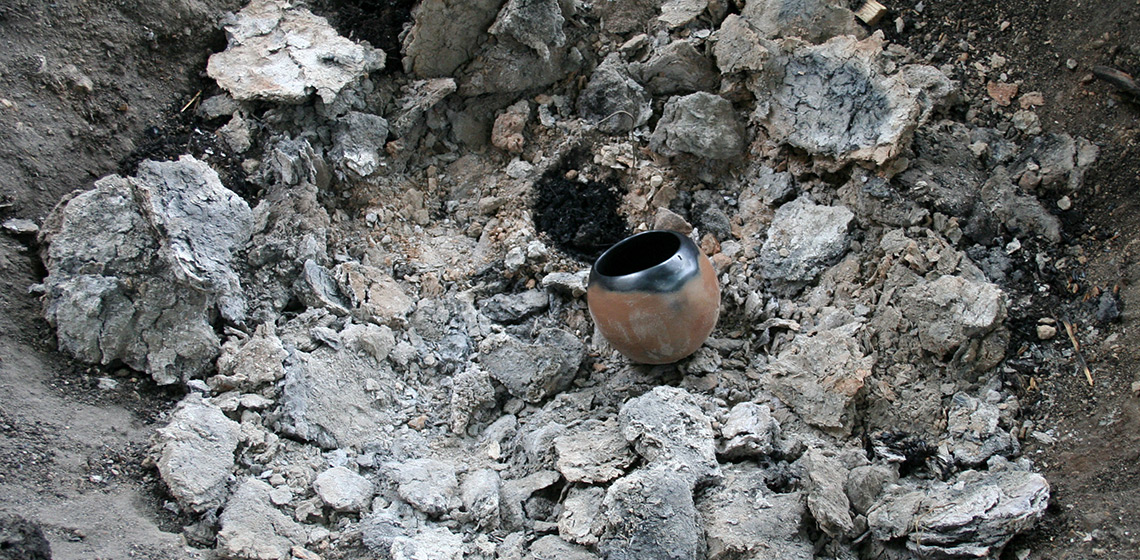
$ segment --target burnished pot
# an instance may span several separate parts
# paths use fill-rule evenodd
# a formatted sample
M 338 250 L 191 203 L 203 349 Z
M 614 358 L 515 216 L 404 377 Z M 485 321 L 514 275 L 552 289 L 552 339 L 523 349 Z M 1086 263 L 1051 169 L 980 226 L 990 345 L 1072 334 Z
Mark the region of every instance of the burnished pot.
M 689 238 L 673 231 L 653 230 L 632 236 L 613 246 L 598 258 L 590 273 L 587 296 L 590 313 L 599 330 L 611 345 L 633 361 L 648 364 L 664 364 L 677 361 L 695 352 L 712 332 L 719 315 L 720 289 L 715 272 L 709 260 Z

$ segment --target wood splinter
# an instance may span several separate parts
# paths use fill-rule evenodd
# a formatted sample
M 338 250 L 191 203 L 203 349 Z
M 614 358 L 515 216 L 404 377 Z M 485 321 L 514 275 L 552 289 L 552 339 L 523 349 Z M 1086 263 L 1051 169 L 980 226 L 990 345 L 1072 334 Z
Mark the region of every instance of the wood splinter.
M 1070 340 L 1073 346 L 1077 363 L 1080 368 L 1083 372 L 1089 385 L 1094 387 L 1094 381 L 1089 366 L 1081 353 L 1080 344 L 1076 336 L 1076 329 L 1069 320 L 1062 318 L 1061 321 Z

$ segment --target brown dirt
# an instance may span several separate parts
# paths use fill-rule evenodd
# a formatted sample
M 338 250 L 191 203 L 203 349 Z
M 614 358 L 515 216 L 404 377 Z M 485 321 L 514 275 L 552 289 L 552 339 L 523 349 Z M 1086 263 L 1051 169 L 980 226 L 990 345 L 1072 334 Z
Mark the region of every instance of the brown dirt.
M 1135 0 L 964 1 L 946 2 L 889 1 L 891 11 L 878 28 L 923 56 L 940 46 L 934 64 L 954 64 L 966 70 L 957 76 L 978 124 L 1001 125 L 1018 105 L 993 109 L 985 91 L 987 81 L 1019 82 L 1020 93 L 1041 91 L 1045 104 L 1035 109 L 1045 130 L 1084 136 L 1101 147 L 1101 155 L 1066 219 L 1067 246 L 1046 249 L 1052 257 L 1069 256 L 1076 293 L 1045 295 L 1033 308 L 1044 314 L 1075 308 L 1094 290 L 1119 290 L 1123 314 L 1116 324 L 1078 323 L 1075 334 L 1095 384 L 1089 387 L 1067 336 L 1043 342 L 1024 335 L 1026 352 L 1043 356 L 1030 371 L 1011 374 L 1011 382 L 1021 387 L 1028 422 L 1023 448 L 1054 486 L 1053 504 L 1038 529 L 1012 542 L 1005 554 L 1012 558 L 1029 549 L 1031 558 L 1134 558 L 1140 555 L 1140 403 L 1132 386 L 1140 377 L 1140 134 L 1140 106 L 1123 98 L 1107 84 L 1089 77 L 1093 65 L 1109 65 L 1140 76 L 1140 3 Z M 0 218 L 41 218 L 68 191 L 90 187 L 95 178 L 115 172 L 132 151 L 146 143 L 146 128 L 163 124 L 202 88 L 206 56 L 223 45 L 215 17 L 240 5 L 240 0 L 210 0 L 150 3 L 142 0 L 7 0 L 0 7 Z M 0 330 L 8 334 L 0 338 L 0 515 L 17 514 L 42 526 L 57 558 L 170 558 L 194 556 L 179 541 L 180 520 L 166 513 L 162 490 L 141 460 L 155 423 L 176 398 L 125 371 L 86 370 L 54 352 L 51 331 L 42 321 L 38 300 L 28 290 L 41 275 L 31 238 L 0 237 Z M 992 53 L 1007 58 L 1005 66 L 982 77 L 973 64 L 989 65 Z M 1049 445 L 1030 435 L 1035 431 L 1050 433 L 1057 441 Z M 99 377 L 114 379 L 117 389 L 98 388 Z M 903 17 L 903 31 L 895 29 L 896 17 Z

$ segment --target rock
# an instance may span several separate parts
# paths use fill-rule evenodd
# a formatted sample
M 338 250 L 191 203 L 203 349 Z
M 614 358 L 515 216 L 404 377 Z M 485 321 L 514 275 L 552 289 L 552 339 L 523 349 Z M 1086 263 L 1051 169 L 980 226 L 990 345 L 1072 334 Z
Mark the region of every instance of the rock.
M 209 383 L 214 390 L 238 389 L 244 391 L 254 390 L 263 385 L 273 383 L 285 377 L 283 361 L 287 355 L 275 331 L 273 323 L 264 323 L 257 326 L 253 335 L 244 341 L 233 340 L 227 341 L 223 346 L 217 361 L 218 375 L 210 378 Z
M 1009 83 L 989 81 L 986 85 L 987 94 L 997 105 L 1005 107 L 1010 105 L 1013 99 L 1017 94 L 1019 86 L 1015 83 L 1011 84 Z
M 1050 489 L 1044 477 L 1035 473 L 1009 470 L 989 473 L 966 471 L 950 484 L 940 483 L 924 496 L 919 507 L 922 514 L 914 517 L 907 544 L 908 549 L 922 557 L 955 558 L 971 558 L 996 557 L 1007 542 L 1017 534 L 1032 527 L 1044 512 L 1048 504 Z
M 926 221 L 930 216 L 930 212 L 911 199 L 905 196 L 886 179 L 857 171 L 852 174 L 851 180 L 838 190 L 839 200 L 856 214 L 861 225 L 879 224 L 898 227 L 906 227 L 918 225 Z
M 585 355 L 585 347 L 577 337 L 567 331 L 552 328 L 539 331 L 534 343 L 528 344 L 506 333 L 493 334 L 480 343 L 481 363 L 490 376 L 503 384 L 512 395 L 532 403 L 539 402 L 565 389 L 573 379 Z
M 899 475 L 895 468 L 884 465 L 866 465 L 852 468 L 848 473 L 845 489 L 852 508 L 856 513 L 865 515 L 883 495 L 885 489 L 899 480 Z
M 846 469 L 838 459 L 826 455 L 818 449 L 811 448 L 800 458 L 806 475 L 807 505 L 809 510 L 821 529 L 834 538 L 854 537 L 854 523 L 850 514 L 850 505 L 845 489 L 848 474 Z
M 466 475 L 459 490 L 461 501 L 466 512 L 482 529 L 495 529 L 499 526 L 500 506 L 500 488 L 501 480 L 499 475 L 494 469 L 480 469 Z
M 433 79 L 412 81 L 401 90 L 402 95 L 395 101 L 398 109 L 390 118 L 390 131 L 396 138 L 403 138 L 410 135 L 417 126 L 423 123 L 425 114 L 449 95 L 457 90 L 457 84 L 453 78 L 437 78 Z M 431 9 L 422 4 L 422 9 L 426 10 Z M 432 1 L 432 5 L 438 4 Z
M 350 304 L 346 297 L 342 294 L 338 285 L 330 270 L 318 264 L 313 259 L 309 259 L 304 262 L 301 275 L 297 283 L 297 291 L 300 298 L 305 305 L 311 308 L 325 308 L 338 315 L 348 315 Z
M 599 560 L 599 557 L 591 553 L 583 547 L 569 543 L 554 535 L 548 535 L 538 539 L 529 546 L 530 555 L 525 560 Z
M 557 293 L 575 298 L 579 298 L 585 295 L 588 282 L 589 270 L 584 270 L 576 273 L 564 272 L 554 272 L 547 275 L 542 278 L 541 284 L 543 288 Z
M 282 558 L 289 558 L 291 549 L 305 544 L 308 536 L 304 527 L 273 506 L 269 497 L 272 487 L 260 480 L 251 477 L 244 480 L 227 503 L 220 517 L 221 528 L 217 535 L 217 550 L 223 557 L 247 560 L 276 560 Z
M 459 81 L 459 94 L 469 97 L 493 93 L 513 93 L 551 85 L 580 68 L 582 57 L 576 49 L 556 48 L 549 50 L 548 56 L 543 56 L 530 47 L 519 43 L 508 36 L 503 36 L 498 42 L 483 49 L 471 64 L 467 66 Z
M 530 526 L 533 522 L 529 520 L 524 504 L 537 492 L 550 487 L 557 483 L 560 477 L 557 472 L 546 470 L 540 470 L 524 477 L 504 481 L 501 487 L 501 507 L 503 515 L 503 520 L 507 529 L 518 529 Z
M 1015 112 L 1010 121 L 1017 130 L 1029 135 L 1041 134 L 1042 130 L 1039 117 L 1035 112 L 1027 110 L 1020 110 Z
M 647 123 L 653 112 L 651 103 L 653 98 L 640 84 L 631 77 L 629 67 L 617 53 L 612 53 L 603 60 L 592 73 L 585 88 L 578 97 L 577 112 L 587 121 L 595 124 L 602 132 L 610 134 L 621 134 L 642 126 Z
M 4 221 L 2 226 L 4 230 L 13 235 L 36 235 L 40 230 L 39 226 L 32 220 L 20 218 L 11 218 Z
M 716 41 L 713 50 L 717 66 L 722 73 L 749 72 L 760 72 L 770 57 L 770 52 L 764 44 L 761 36 L 748 20 L 736 14 L 730 14 L 722 23 L 716 35 Z
M 360 448 L 366 444 L 385 440 L 390 437 L 393 415 L 402 407 L 395 402 L 395 396 L 401 394 L 406 386 L 387 365 L 376 363 L 372 357 L 365 357 L 354 352 L 322 346 L 310 352 L 292 351 L 285 363 L 285 377 L 277 407 L 267 420 L 282 433 L 316 444 L 325 449 Z
M 344 294 L 348 301 L 349 307 L 359 319 L 379 324 L 398 325 L 404 321 L 406 316 L 414 308 L 414 302 L 391 276 L 377 268 L 355 262 L 344 262 L 333 269 L 332 274 L 340 286 L 340 293 Z
M 216 173 L 203 163 L 185 155 L 177 162 L 142 162 L 136 177 L 108 176 L 96 182 L 95 188 L 60 204 L 47 219 L 40 238 L 46 246 L 45 317 L 56 329 L 61 349 L 85 362 L 107 364 L 118 361 L 149 374 L 160 384 L 169 384 L 201 375 L 212 368 L 220 345 L 211 323 L 215 307 L 228 321 L 244 322 L 246 307 L 242 287 L 231 265 L 231 253 L 249 240 L 252 217 L 249 207 L 237 195 L 222 186 Z
M 325 104 L 332 103 L 344 87 L 373 71 L 383 68 L 385 60 L 384 52 L 352 41 L 339 35 L 325 18 L 316 16 L 305 8 L 295 7 L 283 0 L 255 0 L 225 24 L 228 41 L 227 50 L 210 56 L 206 73 L 238 101 L 263 101 L 302 104 L 314 91 Z
M 504 324 L 517 324 L 545 310 L 549 305 L 549 297 L 543 290 L 529 290 L 514 294 L 499 293 L 483 301 L 480 309 L 481 313 L 496 322 Z
M 849 244 L 849 230 L 854 214 L 844 206 L 823 206 L 815 204 L 805 197 L 801 197 L 778 208 L 768 230 L 768 235 L 760 250 L 758 265 L 763 278 L 782 284 L 785 290 L 795 290 L 814 280 L 825 268 L 833 264 L 847 251 Z
M 1037 336 L 1039 340 L 1049 340 L 1055 337 L 1058 332 L 1056 326 L 1044 324 L 1039 324 L 1036 328 Z
M 465 369 L 454 376 L 452 380 L 452 386 L 450 424 L 452 431 L 457 434 L 464 434 L 474 413 L 485 404 L 494 402 L 495 390 L 490 381 L 489 375 L 476 364 L 470 362 Z
M 463 560 L 466 556 L 466 547 L 463 541 L 463 535 L 454 533 L 446 527 L 440 526 L 425 526 L 411 536 L 395 538 L 390 547 L 387 557 L 403 560 Z
M 607 492 L 603 507 L 605 530 L 598 545 L 598 550 L 606 560 L 638 560 L 648 558 L 663 560 L 696 560 L 703 557 L 703 545 L 698 513 L 693 502 L 692 479 L 663 466 L 659 468 L 643 468 L 614 482 Z
M 505 0 L 430 0 L 422 3 L 414 14 L 415 21 L 406 38 L 403 63 L 405 71 L 424 78 L 446 78 L 474 57 L 479 43 L 499 12 Z
M 904 71 L 888 76 L 880 69 L 883 38 L 877 34 L 861 42 L 850 36 L 838 36 L 821 45 L 804 45 L 793 40 L 785 40 L 781 52 L 750 87 L 758 100 L 753 119 L 763 125 L 773 140 L 786 143 L 815 155 L 832 158 L 839 165 L 852 161 L 866 161 L 880 166 L 893 159 L 907 146 L 915 129 L 935 105 L 939 104 L 952 88 L 949 81 L 936 70 Z
M 522 153 L 525 143 L 523 134 L 526 124 L 530 117 L 530 106 L 526 100 L 521 100 L 510 106 L 495 119 L 491 134 L 491 142 L 495 147 L 511 153 Z
M 446 513 L 457 505 L 458 482 L 455 469 L 452 465 L 433 459 L 413 459 L 402 463 L 391 466 L 389 470 L 392 478 L 396 483 L 399 496 L 414 507 L 432 517 L 438 517 Z
M 709 560 L 730 560 L 738 558 L 757 560 L 809 560 L 814 558 L 812 542 L 804 530 L 805 507 L 802 493 L 776 494 L 767 490 L 766 473 L 751 462 L 726 464 L 723 481 L 708 490 L 697 504 L 703 519 L 707 538 Z
M 387 141 L 389 130 L 388 121 L 377 115 L 350 110 L 348 114 L 338 119 L 334 136 L 334 145 L 330 155 L 332 162 L 353 177 L 362 179 L 375 173 L 385 166 L 381 150 Z
M 656 16 L 663 0 L 628 0 L 621 2 L 602 2 L 592 6 L 592 12 L 601 20 L 601 28 L 608 32 L 616 34 L 623 34 L 643 28 L 647 22 Z
M 957 276 L 947 275 L 930 282 L 923 282 L 901 290 L 901 296 L 903 316 L 917 326 L 919 339 L 924 349 L 939 357 L 943 357 L 972 339 L 979 339 L 1000 326 L 1005 317 L 1005 294 L 994 284 L 969 280 Z
M 1039 235 L 1051 243 L 1059 243 L 1061 239 L 1061 227 L 1060 220 L 1046 209 L 1036 197 L 1026 195 L 1019 192 L 1005 168 L 999 166 L 982 186 L 980 194 L 983 201 L 996 219 L 1002 222 L 1010 232 L 1019 235 L 1029 233 Z
M 608 482 L 625 474 L 625 470 L 634 462 L 635 456 L 629 448 L 616 421 L 611 420 L 604 422 L 594 420 L 586 422 L 567 434 L 554 439 L 558 469 L 568 481 L 592 484 Z
M 1021 450 L 1017 439 L 1008 431 L 1000 428 L 1001 412 L 997 405 L 974 398 L 964 393 L 957 393 L 952 397 L 948 415 L 947 430 L 949 437 L 949 449 L 956 462 L 963 467 L 975 467 L 985 464 L 993 455 L 1012 456 Z
M 559 535 L 568 541 L 587 546 L 597 544 L 604 528 L 603 524 L 602 507 L 606 493 L 606 489 L 598 486 L 581 486 L 573 485 L 562 502 L 562 512 L 558 521 Z
M 738 156 L 743 152 L 747 140 L 744 128 L 730 102 L 717 95 L 704 92 L 699 92 L 681 97 L 673 97 L 666 102 L 662 116 L 650 139 L 651 148 L 666 155 L 673 155 L 682 152 L 712 159 L 726 159 Z
M 240 425 L 226 417 L 219 408 L 203 401 L 195 394 L 182 400 L 171 415 L 170 423 L 156 431 L 156 441 L 151 450 L 160 474 L 170 493 L 184 509 L 198 513 L 220 507 L 228 494 L 228 487 L 235 462 L 235 452 L 239 441 Z
M 711 419 L 704 414 L 693 395 L 680 388 L 659 386 L 639 397 L 629 400 L 621 407 L 618 418 L 622 433 L 638 454 L 645 458 L 650 466 L 672 471 L 694 485 L 714 480 L 720 476 L 719 464 L 716 459 L 714 435 Z
M 822 331 L 815 334 L 798 334 L 770 365 L 772 380 L 770 390 L 809 424 L 832 432 L 849 433 L 854 419 L 852 407 L 855 397 L 863 387 L 865 378 L 871 374 L 875 361 L 875 355 L 863 355 L 858 342 L 851 334 L 836 329 Z
M 736 405 L 730 410 L 721 428 L 721 438 L 717 450 L 720 456 L 730 459 L 767 456 L 772 453 L 775 440 L 779 433 L 780 423 L 772 417 L 769 405 L 760 405 L 750 402 L 744 402 Z
M 366 510 L 371 504 L 371 500 L 374 493 L 374 486 L 368 479 L 342 466 L 338 466 L 329 469 L 319 474 L 313 484 L 313 489 L 325 504 L 337 511 L 358 512 Z
M 836 0 L 752 0 L 745 5 L 740 14 L 765 38 L 796 37 L 814 43 L 821 43 L 836 36 L 850 36 L 861 37 L 866 34 L 855 20 L 855 15 Z
M 676 28 L 684 26 L 691 22 L 709 7 L 709 0 L 665 0 L 661 6 L 661 13 L 658 20 L 664 23 L 671 28 Z
M 253 140 L 251 127 L 253 123 L 246 119 L 240 114 L 235 114 L 228 123 L 217 130 L 216 133 L 235 153 L 242 154 L 246 153 L 252 145 Z
M 567 40 L 562 28 L 565 20 L 558 0 L 508 0 L 505 6 L 501 9 L 495 22 L 489 29 L 489 33 L 498 36 L 509 35 L 522 44 L 532 49 L 544 60 L 549 60 L 551 55 L 551 47 L 563 47 Z
M 347 348 L 365 353 L 373 358 L 378 362 L 383 362 L 390 354 L 396 345 L 395 335 L 390 327 L 371 324 L 358 324 L 354 323 L 347 326 L 340 334 L 341 339 Z
M 714 67 L 712 61 L 697 51 L 693 44 L 687 41 L 679 40 L 668 44 L 653 53 L 645 63 L 635 63 L 630 66 L 631 74 L 654 95 L 686 94 L 698 91 L 715 91 L 719 83 L 719 76 Z

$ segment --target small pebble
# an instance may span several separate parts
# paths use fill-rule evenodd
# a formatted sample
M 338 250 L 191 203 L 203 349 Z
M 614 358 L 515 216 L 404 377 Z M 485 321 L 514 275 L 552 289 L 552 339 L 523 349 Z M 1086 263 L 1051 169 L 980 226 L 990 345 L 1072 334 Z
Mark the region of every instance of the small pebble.
M 1072 203 L 1070 198 L 1067 195 L 1060 198 L 1056 203 L 1059 209 L 1063 211 L 1067 211 L 1072 207 Z
M 1077 68 L 1078 64 L 1076 60 L 1074 59 L 1071 58 L 1067 59 L 1065 63 L 1066 67 L 1070 70 L 1074 70 Z
M 1049 340 L 1055 337 L 1057 333 L 1057 328 L 1051 325 L 1042 324 L 1037 325 L 1037 335 L 1040 340 Z

